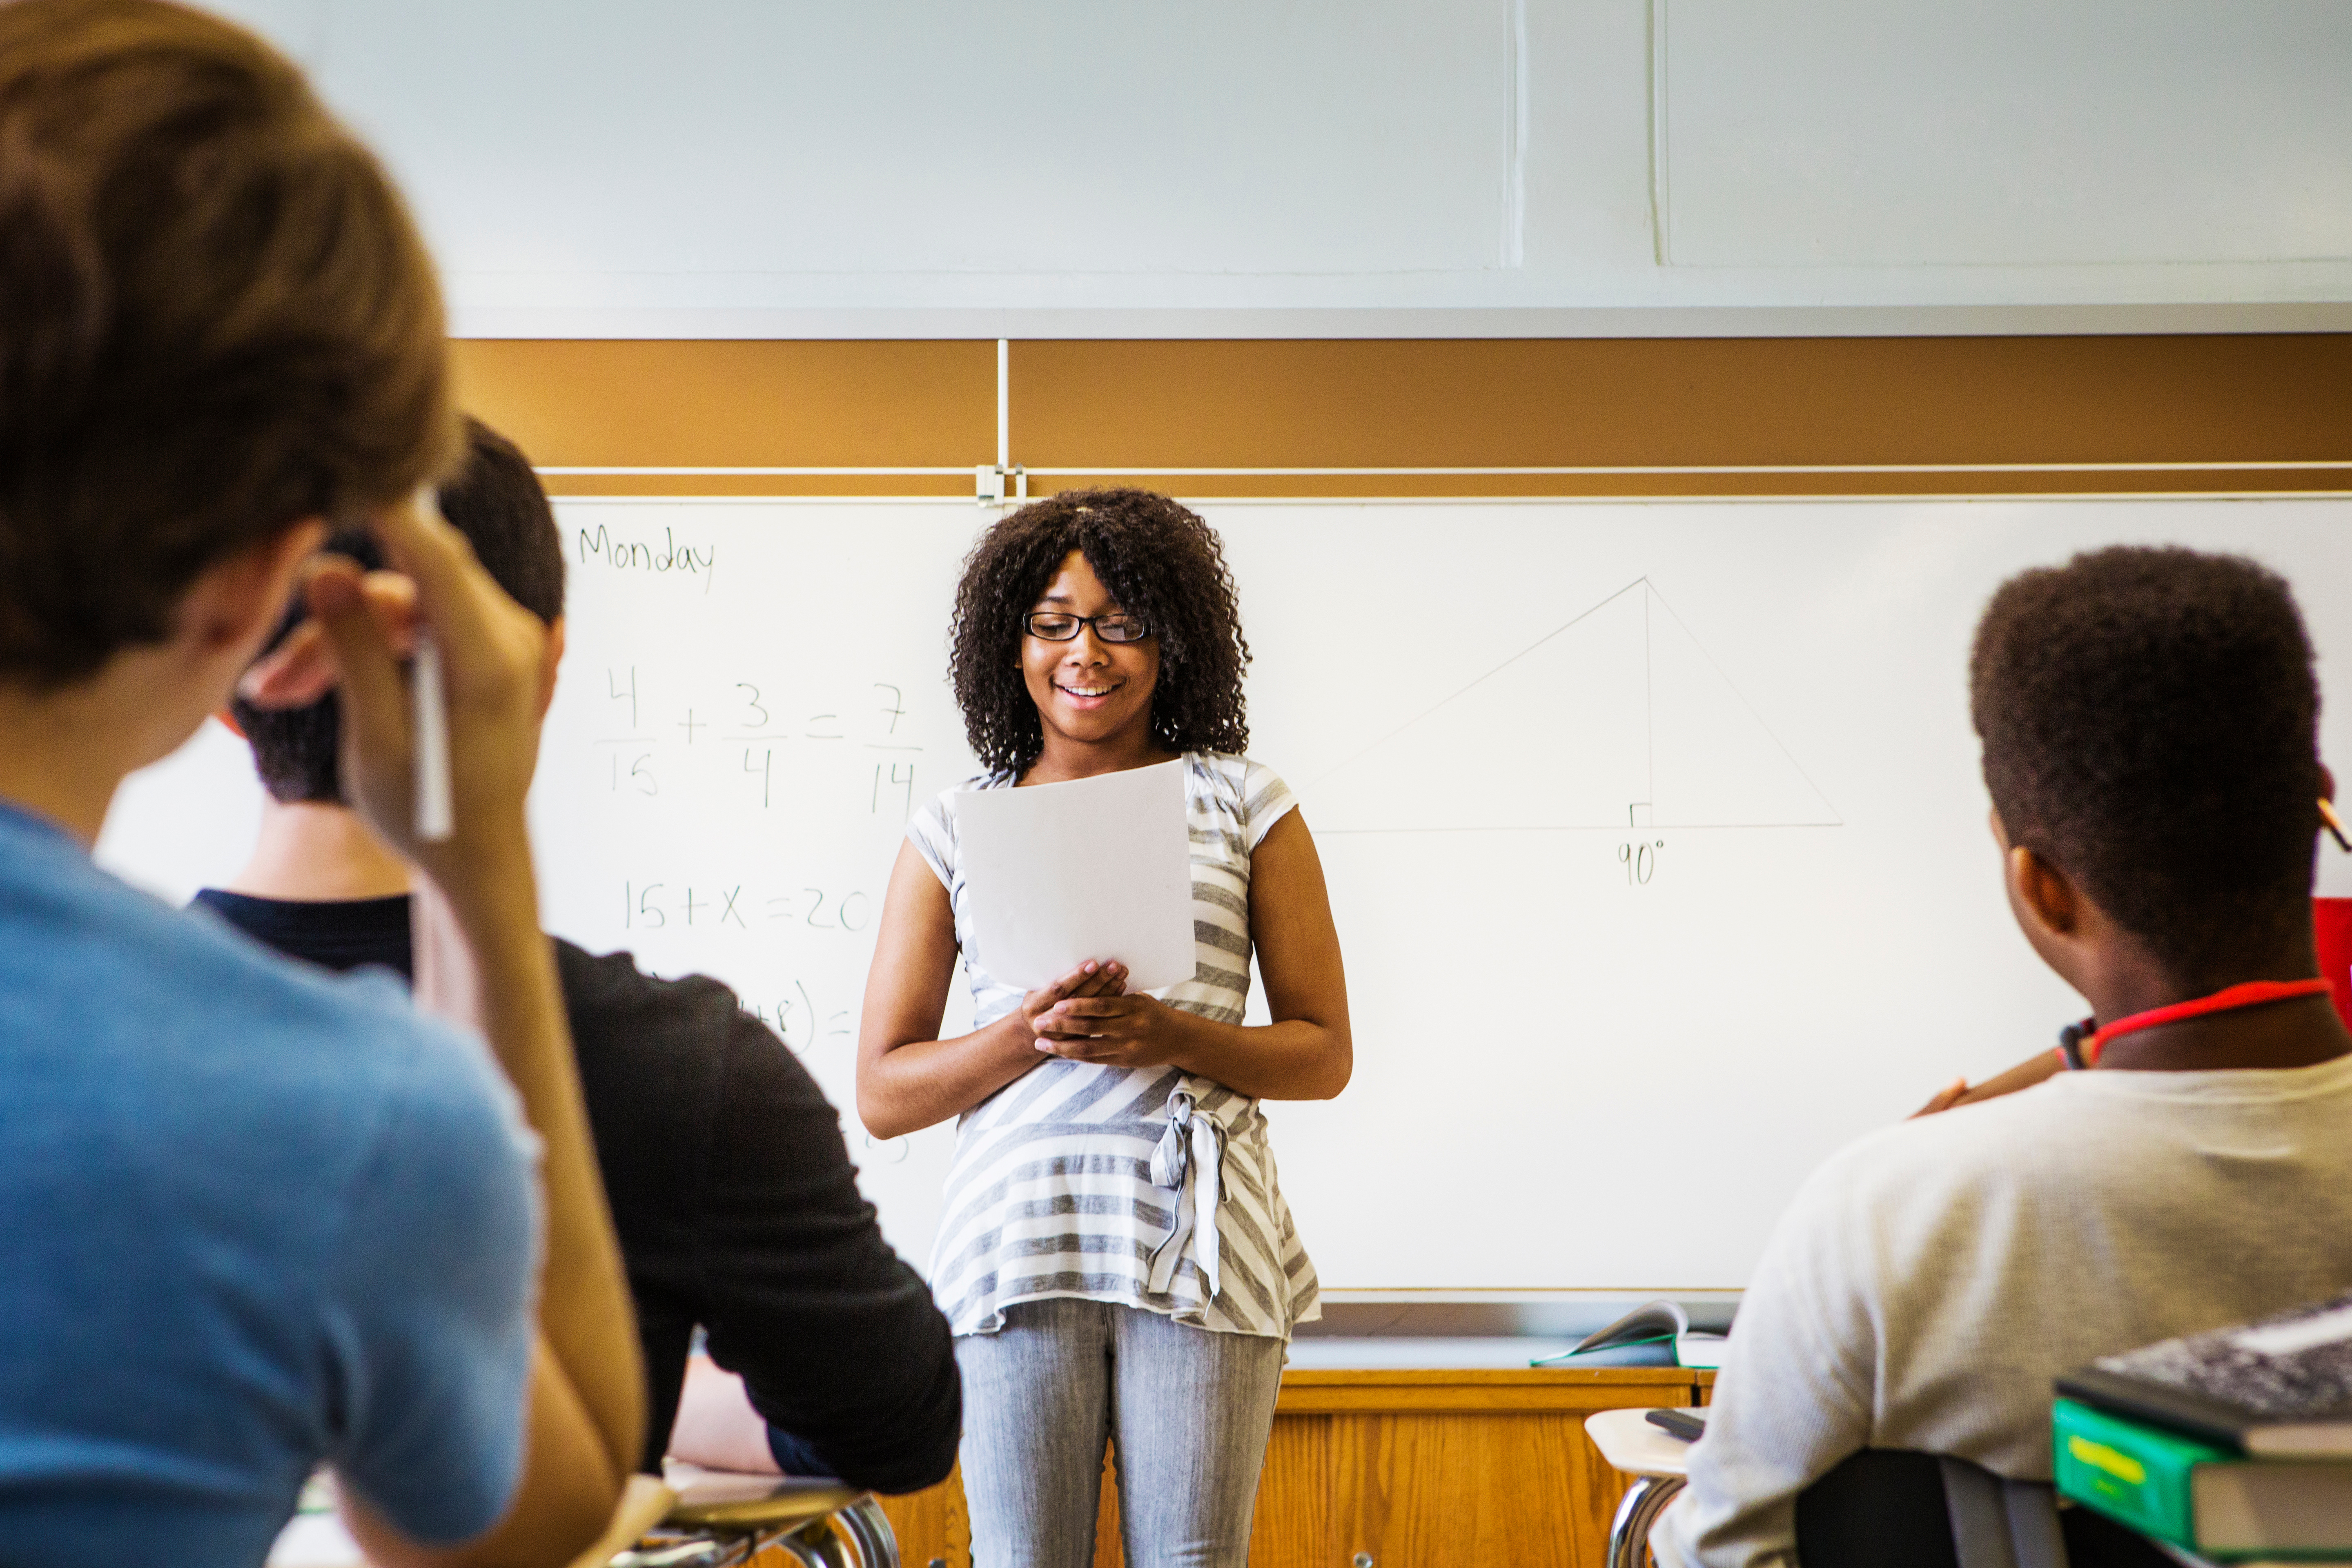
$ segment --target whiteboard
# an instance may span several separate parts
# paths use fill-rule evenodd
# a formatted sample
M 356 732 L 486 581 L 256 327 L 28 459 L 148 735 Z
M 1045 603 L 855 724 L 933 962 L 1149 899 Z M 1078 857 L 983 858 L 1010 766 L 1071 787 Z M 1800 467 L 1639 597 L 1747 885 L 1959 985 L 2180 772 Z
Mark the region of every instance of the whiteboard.
M 2004 575 L 2105 542 L 2162 541 L 2252 552 L 2295 582 L 2324 665 L 2352 655 L 2352 594 L 2338 594 L 2352 500 L 1202 504 L 1227 542 L 1254 651 L 1251 752 L 1295 784 L 1323 857 L 1349 973 L 1358 1067 L 1337 1101 L 1268 1105 L 1284 1189 L 1328 1289 L 1696 1290 L 1739 1287 L 1797 1182 L 1839 1143 L 1905 1114 L 1958 1071 L 1981 1077 L 2048 1044 L 2081 1005 L 2030 955 L 2003 903 L 1966 704 L 1965 654 L 1978 611 Z M 532 803 L 549 926 L 596 951 L 627 947 L 656 972 L 716 973 L 782 1033 L 843 1110 L 864 1185 L 898 1248 L 920 1264 L 935 1230 L 950 1130 L 876 1143 L 854 1121 L 853 1039 L 876 917 L 908 809 L 972 771 L 944 676 L 947 615 L 959 559 L 989 515 L 966 504 L 624 500 L 563 501 L 571 637 Z M 217 731 L 137 781 L 110 817 L 101 858 L 177 896 L 241 862 L 254 794 L 235 744 Z M 2352 760 L 2352 730 L 2331 711 L 2328 752 Z M 948 1028 L 969 1020 L 960 983 Z

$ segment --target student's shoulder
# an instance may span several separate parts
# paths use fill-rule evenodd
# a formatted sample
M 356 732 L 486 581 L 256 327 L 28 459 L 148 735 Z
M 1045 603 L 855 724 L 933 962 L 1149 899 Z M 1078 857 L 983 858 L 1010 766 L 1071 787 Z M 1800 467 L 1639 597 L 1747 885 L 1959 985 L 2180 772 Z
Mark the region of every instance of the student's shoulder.
M 915 817 L 927 817 L 953 825 L 960 797 L 971 793 L 1011 787 L 1017 782 L 1018 774 L 1011 770 L 997 770 L 972 774 L 957 782 L 941 790 L 915 808 Z
M 722 982 L 698 973 L 668 979 L 646 973 L 628 951 L 593 954 L 567 940 L 553 939 L 560 981 L 577 1043 L 585 1050 L 591 1044 L 633 1046 L 662 1054 L 704 1051 L 722 1042 L 742 1006 L 735 992 Z
M 454 1155 L 472 1144 L 495 1160 L 520 1124 L 511 1090 L 479 1038 L 418 1014 L 398 983 L 384 973 L 334 974 L 278 955 L 204 910 L 176 910 L 97 871 L 74 882 L 52 913 L 70 919 L 70 931 L 17 926 L 10 931 L 12 1010 L 71 1008 L 83 1074 L 113 1074 L 120 1110 L 160 1135 L 182 1139 L 194 1156 L 215 1145 L 241 1160 L 355 1152 L 397 1126 L 404 1137 Z M 27 976 L 18 966 L 47 963 L 49 972 Z
M 719 1098 L 747 1094 L 766 1104 L 823 1096 L 785 1041 L 723 982 L 698 973 L 667 979 L 646 973 L 627 951 L 597 955 L 562 939 L 555 939 L 558 967 L 586 1099 L 603 1143 L 607 1127 L 625 1138 L 698 1137 L 716 1115 Z
M 210 918 L 191 912 L 172 917 L 182 925 L 199 927 L 193 940 L 203 944 L 205 966 L 218 977 L 210 997 L 220 1008 L 215 1031 L 224 1048 L 240 1041 L 248 1054 L 247 1067 L 259 1068 L 258 1053 L 281 1068 L 280 1084 L 319 1100 L 350 1101 L 362 1110 L 377 1100 L 396 1101 L 400 1115 L 418 1124 L 411 1135 L 431 1138 L 436 1126 L 456 1137 L 512 1142 L 523 1122 L 511 1086 L 478 1035 L 418 1011 L 408 991 L 390 973 L 371 968 L 340 974 L 278 955 Z
M 1251 798 L 1273 789 L 1287 790 L 1277 772 L 1263 760 L 1246 753 L 1196 751 L 1184 753 L 1184 759 L 1196 776 L 1214 779 Z
M 567 941 L 555 939 L 559 974 L 583 1073 L 611 1064 L 652 1084 L 663 1076 L 684 1078 L 738 1070 L 749 1060 L 758 1065 L 797 1064 L 790 1048 L 762 1014 L 752 1010 L 726 983 L 700 973 L 667 978 L 646 973 L 627 951 L 595 955 Z M 780 1016 L 805 1001 L 786 997 L 776 1004 Z
M 92 893 L 92 929 L 123 967 L 121 1000 L 153 1005 L 168 995 L 175 1005 L 154 1008 L 162 1028 L 217 1036 L 221 1050 L 277 1056 L 290 1041 L 298 1059 L 331 1048 L 345 1067 L 373 1061 L 482 1059 L 478 1042 L 416 1012 L 403 986 L 388 973 L 370 969 L 341 975 L 285 956 L 246 935 L 204 906 L 175 910 L 119 882 Z
M 1188 795 L 1196 800 L 1203 798 L 1238 809 L 1245 798 L 1246 784 L 1255 763 L 1243 754 L 1188 750 L 1181 758 L 1185 769 Z
M 916 806 L 908 816 L 905 832 L 909 842 L 944 884 L 953 887 L 958 852 L 959 797 L 978 791 L 1011 787 L 1018 776 L 1008 769 L 972 775 L 955 784 Z
M 1191 792 L 1196 799 L 1205 799 L 1246 826 L 1249 844 L 1254 847 L 1276 822 L 1297 804 L 1295 795 L 1283 779 L 1263 762 L 1247 754 L 1196 751 L 1183 753 L 1191 776 Z
M 1993 1100 L 1884 1125 L 1858 1137 L 1833 1153 L 1814 1171 L 1802 1188 L 1796 1206 L 1881 1212 L 1949 1205 L 1963 1194 L 2030 1184 L 2045 1166 L 2069 1159 L 2071 1117 L 2061 1095 L 2045 1083 Z

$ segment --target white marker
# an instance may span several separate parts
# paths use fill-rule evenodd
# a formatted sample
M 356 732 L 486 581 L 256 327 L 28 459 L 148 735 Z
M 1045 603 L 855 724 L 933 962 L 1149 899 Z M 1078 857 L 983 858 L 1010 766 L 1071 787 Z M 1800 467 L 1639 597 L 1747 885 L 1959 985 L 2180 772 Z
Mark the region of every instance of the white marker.
M 414 826 L 418 839 L 429 843 L 446 842 L 454 834 L 454 804 L 447 708 L 443 669 L 437 648 L 428 635 L 420 633 L 414 651 L 411 672 L 414 706 L 415 783 Z M 439 518 L 437 497 L 429 486 L 418 491 L 415 504 L 425 516 Z

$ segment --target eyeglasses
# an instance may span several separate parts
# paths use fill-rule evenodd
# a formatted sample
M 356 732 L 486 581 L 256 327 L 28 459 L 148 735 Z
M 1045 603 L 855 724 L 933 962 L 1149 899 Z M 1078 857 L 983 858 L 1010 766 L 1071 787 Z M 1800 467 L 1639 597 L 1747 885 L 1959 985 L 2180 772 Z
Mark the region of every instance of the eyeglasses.
M 1115 646 L 1143 641 L 1152 634 L 1142 621 L 1119 613 L 1088 617 L 1056 612 L 1033 612 L 1021 617 L 1026 634 L 1049 642 L 1066 642 L 1076 639 L 1082 627 L 1091 626 L 1099 640 Z

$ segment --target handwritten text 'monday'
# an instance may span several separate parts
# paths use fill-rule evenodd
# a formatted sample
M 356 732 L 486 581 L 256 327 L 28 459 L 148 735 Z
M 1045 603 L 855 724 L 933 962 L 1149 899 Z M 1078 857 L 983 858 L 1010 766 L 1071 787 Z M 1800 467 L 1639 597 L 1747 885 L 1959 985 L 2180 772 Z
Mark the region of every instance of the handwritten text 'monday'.
M 698 550 L 675 542 L 673 529 L 664 527 L 665 542 L 659 547 L 644 542 L 613 539 L 601 523 L 592 531 L 584 527 L 578 530 L 579 559 L 583 567 L 593 557 L 615 569 L 660 574 L 677 573 L 701 576 L 703 591 L 708 594 L 714 575 L 715 544 Z

